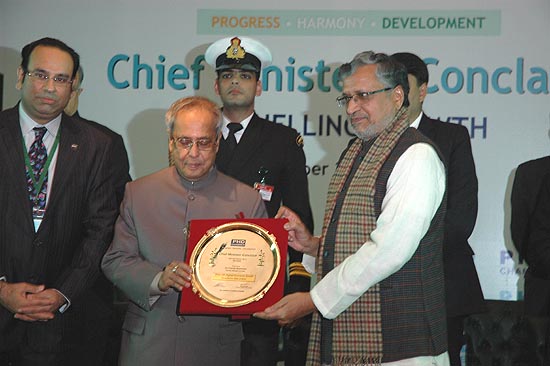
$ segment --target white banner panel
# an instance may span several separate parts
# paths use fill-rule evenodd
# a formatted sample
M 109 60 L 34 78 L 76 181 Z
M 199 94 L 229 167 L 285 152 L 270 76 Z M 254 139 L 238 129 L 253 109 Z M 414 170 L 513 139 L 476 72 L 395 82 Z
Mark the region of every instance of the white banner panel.
M 509 234 L 509 198 L 515 166 L 524 161 L 548 155 L 550 118 L 548 75 L 550 71 L 550 3 L 546 0 L 527 0 L 522 2 L 478 1 L 449 2 L 441 1 L 331 1 L 323 0 L 260 2 L 193 1 L 96 0 L 92 2 L 72 0 L 3 0 L 0 4 L 0 71 L 4 76 L 4 109 L 18 102 L 18 92 L 14 89 L 20 49 L 27 43 L 45 36 L 60 38 L 80 53 L 85 73 L 80 111 L 83 117 L 95 120 L 122 134 L 128 147 L 132 177 L 139 177 L 167 166 L 167 139 L 163 119 L 166 109 L 178 98 L 196 94 L 219 100 L 212 89 L 215 75 L 202 57 L 208 45 L 219 38 L 237 35 L 248 35 L 259 39 L 272 49 L 274 64 L 263 70 L 263 94 L 257 99 L 256 110 L 260 115 L 297 129 L 304 137 L 316 231 L 320 231 L 328 182 L 340 153 L 351 137 L 343 111 L 336 106 L 335 99 L 341 91 L 336 77 L 338 66 L 363 50 L 391 53 L 402 51 L 414 52 L 426 60 L 430 73 L 429 95 L 424 108 L 430 116 L 466 126 L 470 132 L 479 181 L 479 212 L 476 227 L 470 241 L 476 253 L 476 262 L 486 299 L 521 299 L 524 265 L 518 262 Z

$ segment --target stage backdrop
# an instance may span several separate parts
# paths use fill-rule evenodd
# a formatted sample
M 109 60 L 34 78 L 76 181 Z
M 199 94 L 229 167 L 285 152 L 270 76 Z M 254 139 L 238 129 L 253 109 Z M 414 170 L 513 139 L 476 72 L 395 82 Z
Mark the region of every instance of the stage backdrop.
M 337 67 L 360 51 L 371 50 L 389 53 L 408 51 L 421 55 L 429 66 L 431 80 L 425 110 L 430 116 L 466 126 L 470 132 L 479 182 L 479 212 L 471 243 L 476 253 L 475 259 L 486 298 L 511 300 L 521 298 L 524 267 L 518 260 L 509 235 L 509 197 L 515 168 L 520 162 L 548 155 L 550 112 L 548 76 L 550 69 L 550 4 L 549 0 L 499 1 L 377 1 L 354 0 L 342 1 L 313 0 L 267 2 L 232 1 L 58 0 L 42 1 L 1 0 L 0 5 L 0 71 L 4 76 L 3 108 L 12 107 L 18 100 L 18 93 L 14 88 L 20 49 L 29 42 L 45 36 L 58 37 L 80 52 L 85 73 L 80 115 L 104 124 L 123 135 L 129 151 L 132 175 L 137 178 L 167 166 L 167 139 L 163 119 L 165 111 L 173 101 L 184 96 L 201 95 L 219 101 L 213 90 L 214 74 L 203 58 L 207 45 L 223 36 L 246 35 L 256 37 L 271 48 L 275 63 L 263 71 L 263 93 L 257 100 L 256 111 L 260 115 L 297 129 L 304 137 L 311 198 L 317 234 L 321 228 L 327 185 L 341 151 L 351 137 L 343 111 L 336 106 L 335 99 L 342 90 L 336 79 Z

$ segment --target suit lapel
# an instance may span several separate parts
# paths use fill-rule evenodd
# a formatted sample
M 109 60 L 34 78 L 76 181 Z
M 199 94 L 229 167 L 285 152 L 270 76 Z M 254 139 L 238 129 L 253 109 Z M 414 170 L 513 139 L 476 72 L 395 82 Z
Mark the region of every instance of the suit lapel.
M 59 144 L 53 183 L 50 193 L 51 194 L 47 207 L 45 219 L 47 219 L 49 209 L 54 209 L 60 198 L 64 193 L 67 188 L 68 180 L 74 172 L 79 160 L 79 156 L 82 156 L 81 150 L 84 148 L 83 143 L 83 138 L 79 124 L 63 114 L 60 129 L 60 140 Z
M 426 137 L 432 138 L 433 135 L 432 130 L 433 132 L 433 127 L 428 116 L 424 113 L 423 114 L 421 120 L 419 124 L 418 130 L 423 133 Z
M 227 172 L 237 172 L 241 170 L 254 155 L 255 151 L 262 145 L 262 133 L 263 127 L 261 122 L 256 114 L 254 114 L 251 120 L 239 142 L 232 158 L 228 165 Z
M 256 114 L 254 114 L 241 139 L 242 145 L 239 143 L 238 147 L 236 151 L 236 155 L 239 160 L 244 160 L 252 154 L 262 143 L 262 133 L 263 127 Z

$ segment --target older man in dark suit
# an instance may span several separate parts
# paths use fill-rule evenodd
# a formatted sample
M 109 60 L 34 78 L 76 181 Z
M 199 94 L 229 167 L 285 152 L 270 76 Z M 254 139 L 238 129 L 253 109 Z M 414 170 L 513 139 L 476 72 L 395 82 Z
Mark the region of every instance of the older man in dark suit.
M 108 175 L 108 156 L 110 141 L 107 136 L 96 129 L 81 123 L 62 113 L 72 92 L 71 84 L 79 64 L 79 55 L 64 43 L 54 38 L 42 38 L 23 47 L 17 86 L 21 91 L 21 102 L 13 108 L 2 112 L 0 118 L 0 245 L 0 363 L 14 365 L 78 365 L 79 354 L 75 351 L 82 329 L 81 317 L 87 306 L 83 301 L 99 272 L 99 263 L 110 241 L 116 212 L 115 196 Z
M 447 175 L 447 207 L 443 251 L 449 357 L 452 365 L 460 366 L 460 351 L 465 342 L 463 331 L 463 320 L 469 314 L 485 311 L 484 299 L 473 259 L 474 253 L 468 242 L 476 221 L 478 205 L 477 196 L 478 184 L 468 131 L 465 127 L 429 118 L 421 109 L 427 93 L 428 69 L 424 62 L 415 54 L 403 52 L 391 55 L 407 68 L 410 89 L 409 94 L 410 105 L 409 110 L 411 126 L 415 127 L 434 142 L 441 152 L 445 160 Z
M 126 305 L 121 300 L 118 307 L 123 309 L 116 310 L 114 305 L 115 297 L 115 290 L 112 284 L 101 272 L 84 302 L 87 306 L 83 320 L 86 324 L 82 333 L 80 351 L 81 355 L 80 366 L 97 366 L 104 365 L 108 366 L 117 364 L 118 354 L 120 346 L 121 327 L 122 319 L 121 314 Z M 84 78 L 84 72 L 81 64 L 72 82 L 72 94 L 64 110 L 67 115 L 72 116 L 106 134 L 111 139 L 109 174 L 116 198 L 117 208 L 122 203 L 126 183 L 130 181 L 128 156 L 122 136 L 104 125 L 82 117 L 78 111 L 80 96 L 83 90 L 82 85 Z
M 125 184 L 131 180 L 129 172 L 129 163 L 127 151 L 122 136 L 104 125 L 94 121 L 85 118 L 81 116 L 78 110 L 79 102 L 79 97 L 83 90 L 82 85 L 84 78 L 84 72 L 82 66 L 80 66 L 74 79 L 72 85 L 73 92 L 69 101 L 64 110 L 66 114 L 79 118 L 84 122 L 98 129 L 112 139 L 112 144 L 110 156 L 111 161 L 110 168 L 110 173 L 116 196 L 117 205 L 121 204 L 124 194 Z

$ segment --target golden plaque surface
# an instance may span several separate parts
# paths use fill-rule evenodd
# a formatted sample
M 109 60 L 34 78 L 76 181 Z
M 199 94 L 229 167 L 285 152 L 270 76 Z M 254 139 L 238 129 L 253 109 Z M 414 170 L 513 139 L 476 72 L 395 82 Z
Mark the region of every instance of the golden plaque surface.
M 262 227 L 253 223 L 237 221 L 220 225 L 207 231 L 205 235 L 199 240 L 190 257 L 189 263 L 192 269 L 192 291 L 208 302 L 217 306 L 228 308 L 242 306 L 261 299 L 274 283 L 280 271 L 280 253 L 275 236 Z

